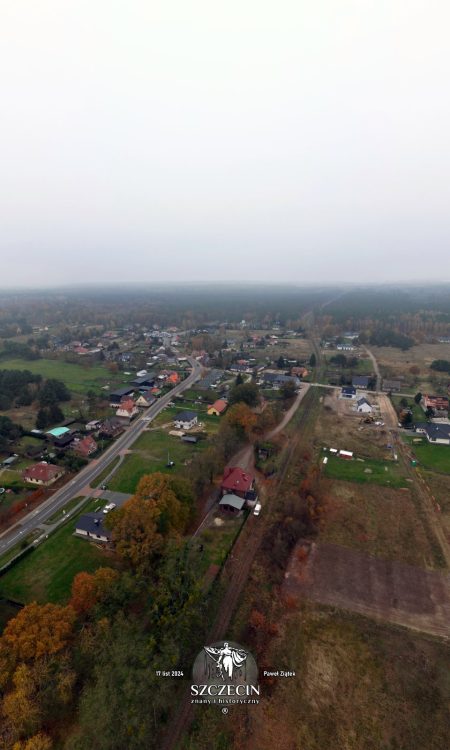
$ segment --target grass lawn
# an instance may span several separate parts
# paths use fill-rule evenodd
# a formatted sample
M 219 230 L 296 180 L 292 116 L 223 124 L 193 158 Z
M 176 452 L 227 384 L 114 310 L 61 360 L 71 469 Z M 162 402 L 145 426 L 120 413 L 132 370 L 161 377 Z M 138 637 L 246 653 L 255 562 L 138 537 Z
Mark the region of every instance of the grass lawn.
M 197 453 L 203 450 L 208 444 L 205 439 L 196 444 L 190 444 L 182 443 L 180 439 L 169 435 L 164 430 L 156 430 L 143 433 L 133 446 L 133 452 L 127 456 L 112 478 L 108 482 L 108 490 L 117 491 L 128 493 L 134 493 L 137 485 L 142 476 L 154 472 L 180 473 L 185 476 L 187 470 L 185 462 Z M 175 465 L 172 469 L 166 467 L 168 455 Z
M 410 398 L 393 395 L 390 397 L 395 408 L 400 407 L 400 401 L 405 400 L 407 401 L 407 405 L 412 411 L 414 423 L 427 421 L 423 410 L 419 405 L 415 403 L 414 398 Z
M 114 468 L 120 460 L 120 456 L 116 456 L 114 460 L 109 464 L 107 468 L 102 471 L 96 478 L 91 481 L 90 486 L 96 488 L 100 486 L 108 475 L 112 472 Z
M 221 566 L 227 557 L 237 535 L 246 517 L 244 514 L 241 518 L 235 518 L 225 519 L 221 526 L 211 526 L 202 531 L 196 538 L 196 546 L 203 545 L 203 550 L 200 554 L 200 574 L 205 574 L 211 565 L 216 565 Z
M 346 481 L 362 483 L 374 483 L 394 487 L 408 487 L 405 479 L 401 476 L 399 465 L 391 461 L 382 461 L 371 459 L 367 459 L 363 461 L 354 460 L 345 460 L 332 456 L 328 456 L 328 463 L 325 465 L 322 464 L 324 473 L 327 478 L 332 478 Z
M 442 445 L 433 445 L 427 442 L 425 437 L 421 443 L 413 444 L 413 438 L 404 436 L 404 438 L 410 445 L 411 450 L 418 460 L 420 465 L 427 469 L 441 473 L 450 474 L 450 446 Z M 419 435 L 414 435 L 415 439 L 418 439 Z
M 0 359 L 0 365 L 2 369 L 28 370 L 34 374 L 39 374 L 46 378 L 55 378 L 63 381 L 69 389 L 75 393 L 85 394 L 90 389 L 97 391 L 103 386 L 110 384 L 112 389 L 122 382 L 128 382 L 129 378 L 120 373 L 113 375 L 103 366 L 99 364 L 88 366 L 69 363 L 56 359 L 40 359 L 31 361 L 20 359 Z
M 80 571 L 94 572 L 100 565 L 110 565 L 111 561 L 107 554 L 86 540 L 73 536 L 74 519 L 72 518 L 32 552 L 0 578 L 0 596 L 24 603 L 33 601 L 44 602 L 65 603 L 69 598 L 73 577 Z M 92 501 L 83 511 L 93 510 L 99 501 Z

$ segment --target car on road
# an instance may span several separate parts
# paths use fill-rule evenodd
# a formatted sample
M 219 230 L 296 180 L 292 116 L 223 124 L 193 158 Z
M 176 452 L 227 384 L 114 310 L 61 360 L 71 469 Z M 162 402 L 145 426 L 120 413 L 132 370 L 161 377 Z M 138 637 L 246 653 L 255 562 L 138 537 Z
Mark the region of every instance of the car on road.
M 258 516 L 260 515 L 261 510 L 262 506 L 261 503 L 257 502 L 254 509 L 253 514 L 253 515 Z
M 107 485 L 106 483 L 102 483 L 100 486 L 101 491 L 102 490 L 106 490 L 107 489 Z
M 109 503 L 104 507 L 103 512 L 105 514 L 109 513 L 111 511 L 116 508 L 116 504 L 114 503 Z

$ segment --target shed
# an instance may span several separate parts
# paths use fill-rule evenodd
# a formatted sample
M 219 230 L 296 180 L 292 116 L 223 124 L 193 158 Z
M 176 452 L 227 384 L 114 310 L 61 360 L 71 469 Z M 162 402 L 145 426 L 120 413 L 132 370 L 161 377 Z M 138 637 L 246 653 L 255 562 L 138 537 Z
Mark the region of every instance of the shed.
M 245 498 L 241 498 L 234 494 L 227 494 L 222 497 L 219 503 L 220 508 L 226 512 L 233 513 L 237 513 L 242 510 L 246 502 Z

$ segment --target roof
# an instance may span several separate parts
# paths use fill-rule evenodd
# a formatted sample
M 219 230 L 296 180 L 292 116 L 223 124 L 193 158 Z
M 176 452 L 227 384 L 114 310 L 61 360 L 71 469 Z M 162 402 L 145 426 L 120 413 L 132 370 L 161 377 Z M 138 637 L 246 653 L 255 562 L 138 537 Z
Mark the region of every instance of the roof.
M 356 390 L 354 386 L 343 386 L 342 389 L 342 393 L 349 394 L 355 394 L 356 392 Z
M 180 412 L 175 416 L 173 421 L 176 422 L 189 422 L 198 417 L 198 416 L 197 412 L 186 410 L 187 411 Z
M 356 387 L 360 386 L 361 387 L 367 387 L 370 381 L 370 377 L 368 376 L 353 376 L 352 379 L 352 385 L 356 386 Z
M 97 450 L 97 444 L 92 436 L 88 435 L 74 445 L 74 451 L 80 452 L 84 454 L 88 454 L 93 449 Z
M 118 409 L 117 408 L 117 412 L 122 411 L 126 411 L 130 413 L 134 411 L 135 407 L 135 403 L 132 399 L 128 399 L 128 400 L 121 402 Z
M 227 505 L 232 507 L 238 510 L 241 510 L 245 504 L 245 499 L 239 497 L 234 494 L 225 494 L 219 502 L 219 506 L 223 506 Z
M 99 513 L 87 513 L 80 516 L 75 525 L 76 531 L 80 530 L 88 533 L 106 537 L 107 539 L 111 539 L 112 537 L 111 531 L 103 526 L 103 514 Z
M 24 478 L 33 479 L 46 482 L 54 478 L 58 473 L 63 473 L 63 469 L 58 466 L 44 462 L 40 462 L 26 468 L 23 473 Z
M 128 386 L 128 387 L 121 388 L 114 391 L 110 392 L 110 397 L 120 398 L 124 395 L 128 395 L 134 391 L 133 387 Z
M 251 487 L 254 480 L 254 475 L 246 472 L 239 467 L 229 467 L 225 469 L 224 476 L 222 483 L 222 488 L 232 491 L 236 491 L 247 492 Z
M 212 408 L 221 413 L 227 408 L 228 404 L 227 400 L 221 399 L 217 399 L 212 405 L 207 408 L 211 409 Z
M 446 424 L 426 423 L 422 423 L 416 424 L 416 431 L 419 429 L 425 432 L 431 440 L 441 439 L 442 440 L 450 440 L 450 425 Z
M 296 376 L 284 375 L 283 373 L 277 374 L 279 373 L 274 373 L 264 372 L 262 377 L 265 381 L 270 382 L 274 382 L 285 383 L 292 382 L 295 384 L 299 384 L 299 380 Z
M 371 405 L 365 397 L 362 397 L 357 400 L 357 406 L 367 405 L 371 407 Z
M 51 435 L 54 437 L 59 437 L 71 431 L 69 429 L 68 427 L 56 427 L 46 433 L 46 434 Z

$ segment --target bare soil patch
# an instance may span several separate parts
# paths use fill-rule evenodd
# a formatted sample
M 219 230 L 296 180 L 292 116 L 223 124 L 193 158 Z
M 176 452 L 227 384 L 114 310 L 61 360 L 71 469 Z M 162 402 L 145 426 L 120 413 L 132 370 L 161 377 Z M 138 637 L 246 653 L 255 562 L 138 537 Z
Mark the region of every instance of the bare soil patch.
M 378 620 L 389 622 L 438 636 L 450 637 L 450 575 L 378 558 L 334 544 L 322 543 L 308 545 L 307 559 L 300 559 L 304 545 L 299 545 L 293 555 L 286 574 L 284 588 L 287 595 L 301 598 L 306 597 L 321 603 L 360 613 Z
M 330 500 L 328 505 L 320 535 L 321 541 L 339 544 L 388 559 L 434 569 L 436 565 L 434 551 L 424 530 L 423 523 L 418 514 L 410 492 L 371 484 L 360 485 L 356 483 L 332 480 L 324 480 Z

